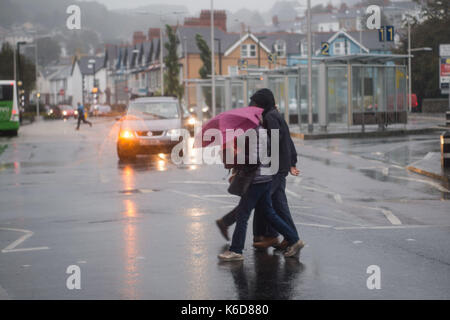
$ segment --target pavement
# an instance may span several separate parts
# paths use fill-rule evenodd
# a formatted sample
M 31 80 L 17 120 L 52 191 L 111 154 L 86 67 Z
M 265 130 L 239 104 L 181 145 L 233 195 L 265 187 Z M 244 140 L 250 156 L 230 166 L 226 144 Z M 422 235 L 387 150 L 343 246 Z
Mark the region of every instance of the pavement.
M 386 127 L 381 129 L 376 125 L 365 125 L 364 130 L 361 125 L 355 126 L 349 126 L 343 123 L 330 123 L 326 130 L 315 124 L 313 132 L 309 133 L 307 131 L 308 124 L 296 125 L 290 125 L 291 136 L 305 140 L 329 139 L 338 138 L 366 138 L 387 137 L 403 135 L 420 134 L 425 134 L 445 130 L 445 114 L 434 114 L 408 113 L 408 124 L 391 124 Z
M 230 245 L 221 236 L 214 222 L 234 207 L 239 199 L 227 193 L 226 171 L 221 164 L 212 165 L 191 163 L 176 165 L 165 155 L 139 157 L 135 162 L 121 163 L 116 154 L 117 122 L 106 119 L 93 119 L 94 127 L 84 125 L 75 132 L 76 121 L 41 121 L 21 128 L 18 137 L 0 137 L 0 298 L 7 299 L 282 299 L 450 299 L 450 218 L 449 189 L 437 181 L 407 170 L 408 166 L 439 150 L 439 133 L 360 139 L 295 140 L 302 176 L 287 178 L 287 194 L 294 221 L 302 238 L 307 244 L 298 260 L 286 258 L 271 249 L 261 252 L 252 249 L 252 220 L 249 221 L 243 263 L 220 263 L 216 256 Z M 373 265 L 380 269 L 380 289 L 368 286 Z M 70 289 L 75 275 L 79 276 L 80 289 Z M 192 160 L 196 153 L 191 149 L 187 157 Z M 75 274 L 73 265 L 81 272 Z

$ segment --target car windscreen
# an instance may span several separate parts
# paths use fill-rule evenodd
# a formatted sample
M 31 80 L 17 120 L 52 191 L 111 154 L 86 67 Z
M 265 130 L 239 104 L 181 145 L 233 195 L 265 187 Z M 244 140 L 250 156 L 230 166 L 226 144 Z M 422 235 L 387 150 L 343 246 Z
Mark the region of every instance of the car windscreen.
M 130 104 L 127 114 L 130 115 L 145 119 L 177 119 L 181 116 L 179 116 L 178 104 L 175 102 L 163 102 L 137 102 Z

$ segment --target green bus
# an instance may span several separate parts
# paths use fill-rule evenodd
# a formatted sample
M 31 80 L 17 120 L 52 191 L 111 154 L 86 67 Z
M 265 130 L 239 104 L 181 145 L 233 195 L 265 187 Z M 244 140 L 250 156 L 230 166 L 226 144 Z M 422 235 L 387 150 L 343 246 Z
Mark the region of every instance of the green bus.
M 0 80 L 0 131 L 9 131 L 16 136 L 19 129 L 19 110 L 18 105 L 16 85 L 15 81 L 11 80 Z

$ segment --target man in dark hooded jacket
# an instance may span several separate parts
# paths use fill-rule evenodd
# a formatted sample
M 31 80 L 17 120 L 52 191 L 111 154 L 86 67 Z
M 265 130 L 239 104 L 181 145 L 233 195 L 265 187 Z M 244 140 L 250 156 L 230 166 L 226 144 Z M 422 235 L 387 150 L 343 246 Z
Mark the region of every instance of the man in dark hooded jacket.
M 268 89 L 260 89 L 252 96 L 250 105 L 259 107 L 264 109 L 263 116 L 263 127 L 268 130 L 269 136 L 272 129 L 279 130 L 279 170 L 273 177 L 272 187 L 271 190 L 273 206 L 278 215 L 295 230 L 297 230 L 291 216 L 285 192 L 286 184 L 286 176 L 290 173 L 297 176 L 300 171 L 296 168 L 297 158 L 297 153 L 293 142 L 291 138 L 288 125 L 277 110 L 273 93 Z M 280 245 L 278 242 L 278 234 L 270 225 L 266 220 L 261 212 L 261 208 L 257 204 L 255 211 L 253 228 L 254 234 L 254 246 L 258 248 L 265 248 L 270 246 L 274 246 L 284 250 L 288 245 L 285 239 Z M 216 222 L 223 236 L 228 240 L 228 227 L 232 225 L 236 220 L 237 208 L 236 208 Z

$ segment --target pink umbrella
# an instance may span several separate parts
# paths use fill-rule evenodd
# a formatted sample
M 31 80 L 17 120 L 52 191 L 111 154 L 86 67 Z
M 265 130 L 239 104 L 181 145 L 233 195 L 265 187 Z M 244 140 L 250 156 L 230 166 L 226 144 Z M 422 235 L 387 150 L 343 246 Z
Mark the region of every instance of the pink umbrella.
M 205 141 L 202 137 L 206 137 L 205 132 L 210 129 L 218 129 L 222 135 L 222 143 L 225 144 L 228 140 L 232 139 L 237 135 L 227 135 L 226 131 L 231 129 L 233 130 L 242 129 L 242 132 L 246 132 L 247 130 L 255 128 L 260 124 L 260 120 L 262 117 L 263 110 L 262 108 L 250 106 L 231 110 L 222 113 L 213 118 L 203 125 L 202 130 L 195 137 L 194 144 L 194 148 L 205 147 L 209 145 L 217 145 L 221 142 L 215 140 L 211 141 Z

